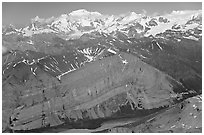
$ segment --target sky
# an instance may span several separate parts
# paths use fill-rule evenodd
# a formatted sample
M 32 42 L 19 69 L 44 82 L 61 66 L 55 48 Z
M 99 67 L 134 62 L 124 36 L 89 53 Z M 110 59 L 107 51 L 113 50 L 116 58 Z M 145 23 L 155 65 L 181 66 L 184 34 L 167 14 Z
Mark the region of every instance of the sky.
M 85 9 L 89 11 L 96 11 L 102 14 L 114 15 L 118 15 L 124 13 L 132 12 L 139 13 L 145 13 L 148 15 L 153 15 L 157 14 L 161 15 L 163 14 L 172 12 L 174 10 L 195 10 L 202 9 L 202 3 L 200 2 L 171 2 L 173 3 L 165 2 L 164 3 L 158 2 L 91 2 L 75 2 L 77 3 L 71 2 L 19 2 L 3 2 L 2 5 L 2 24 L 5 25 L 11 24 L 16 25 L 25 25 L 29 23 L 31 18 L 35 18 L 33 17 L 38 16 L 41 18 L 57 17 L 65 13 L 69 13 L 72 11 L 80 9 Z

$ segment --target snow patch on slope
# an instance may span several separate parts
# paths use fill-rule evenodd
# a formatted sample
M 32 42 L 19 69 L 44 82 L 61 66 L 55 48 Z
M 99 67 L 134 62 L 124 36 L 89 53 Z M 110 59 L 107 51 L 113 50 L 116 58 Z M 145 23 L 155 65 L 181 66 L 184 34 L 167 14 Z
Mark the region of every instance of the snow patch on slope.
M 113 50 L 109 48 L 110 49 L 106 50 L 112 53 L 115 54 L 117 53 Z
M 184 38 L 193 40 L 198 41 L 199 39 L 193 36 L 187 36 L 189 37 L 184 37 Z

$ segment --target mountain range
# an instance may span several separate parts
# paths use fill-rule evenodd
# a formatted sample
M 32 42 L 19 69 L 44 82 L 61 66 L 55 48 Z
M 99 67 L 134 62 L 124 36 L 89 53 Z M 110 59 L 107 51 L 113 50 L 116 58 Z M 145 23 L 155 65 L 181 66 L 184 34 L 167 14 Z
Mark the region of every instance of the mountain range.
M 78 38 L 84 34 L 90 34 L 95 32 L 108 34 L 114 37 L 119 32 L 123 34 L 129 38 L 134 37 L 132 38 L 146 37 L 151 36 L 160 37 L 159 33 L 163 33 L 168 30 L 175 32 L 186 32 L 192 29 L 196 29 L 197 31 L 201 30 L 202 10 L 194 11 L 173 11 L 172 13 L 161 16 L 156 16 L 152 17 L 144 14 L 138 14 L 134 12 L 130 12 L 125 14 L 119 15 L 103 15 L 97 12 L 90 12 L 86 10 L 82 9 L 80 10 L 74 11 L 68 14 L 63 14 L 58 17 L 53 17 L 45 19 L 37 16 L 31 20 L 30 25 L 24 28 L 19 29 L 15 29 L 15 27 L 10 26 L 10 29 L 4 29 L 2 34 L 8 35 L 16 33 L 21 34 L 29 37 L 33 35 L 47 33 L 54 33 L 60 36 L 62 34 L 66 40 L 71 39 Z M 200 34 L 192 35 L 186 35 L 185 38 L 193 39 L 198 41 Z
M 98 12 L 90 12 L 84 9 L 80 9 L 67 14 L 63 14 L 58 17 L 53 17 L 45 19 L 37 16 L 33 18 L 27 27 L 17 28 L 13 25 L 3 26 L 2 31 L 2 50 L 3 56 L 2 61 L 3 127 L 3 132 L 61 132 L 71 129 L 95 129 L 90 132 L 120 132 L 118 131 L 133 132 L 199 132 L 202 128 L 202 122 L 197 119 L 201 117 L 202 85 L 202 10 L 173 11 L 168 14 L 156 16 L 148 16 L 144 14 L 138 14 L 134 12 L 118 15 L 104 15 Z M 196 116 L 190 123 L 188 117 L 189 112 Z M 166 126 L 157 125 L 159 121 L 166 122 Z M 108 124 L 112 123 L 112 127 L 105 126 Z M 119 120 L 120 124 L 115 121 Z M 174 121 L 178 121 L 176 125 Z

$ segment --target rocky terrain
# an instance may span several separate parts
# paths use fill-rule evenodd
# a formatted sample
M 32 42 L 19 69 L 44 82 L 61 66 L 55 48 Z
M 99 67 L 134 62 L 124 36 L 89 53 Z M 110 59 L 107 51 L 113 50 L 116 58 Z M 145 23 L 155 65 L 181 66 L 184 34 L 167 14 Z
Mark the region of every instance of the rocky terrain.
M 172 13 L 161 16 L 150 17 L 143 14 L 137 14 L 133 12 L 117 16 L 111 15 L 103 15 L 97 12 L 90 12 L 83 9 L 56 17 L 53 17 L 45 19 L 37 17 L 31 20 L 30 25 L 19 29 L 12 25 L 3 27 L 2 30 L 2 73 L 2 131 L 5 132 L 143 132 L 202 132 L 202 17 L 202 10 L 190 11 L 173 11 Z

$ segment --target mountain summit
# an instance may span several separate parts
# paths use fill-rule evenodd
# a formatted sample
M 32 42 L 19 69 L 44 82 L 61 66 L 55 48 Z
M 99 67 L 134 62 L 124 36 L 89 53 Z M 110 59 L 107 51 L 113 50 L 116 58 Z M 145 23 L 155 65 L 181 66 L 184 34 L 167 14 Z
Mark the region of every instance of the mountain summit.
M 70 13 L 68 14 L 71 16 L 82 16 L 93 15 L 100 16 L 101 14 L 97 12 L 90 12 L 84 9 L 78 9 L 80 10 L 73 11 Z

